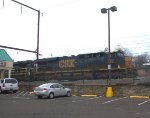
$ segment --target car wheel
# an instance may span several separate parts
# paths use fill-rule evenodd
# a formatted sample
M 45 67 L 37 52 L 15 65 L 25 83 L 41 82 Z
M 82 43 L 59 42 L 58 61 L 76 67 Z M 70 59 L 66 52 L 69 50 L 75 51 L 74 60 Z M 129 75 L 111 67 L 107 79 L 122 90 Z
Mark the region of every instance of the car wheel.
M 17 91 L 18 90 L 14 90 L 13 93 L 16 93 Z
M 50 99 L 53 99 L 54 97 L 54 93 L 50 93 L 49 96 Z
M 42 99 L 42 96 L 38 96 L 37 95 L 38 99 Z
M 69 90 L 66 95 L 68 96 L 66 97 L 70 97 L 71 96 L 71 92 Z

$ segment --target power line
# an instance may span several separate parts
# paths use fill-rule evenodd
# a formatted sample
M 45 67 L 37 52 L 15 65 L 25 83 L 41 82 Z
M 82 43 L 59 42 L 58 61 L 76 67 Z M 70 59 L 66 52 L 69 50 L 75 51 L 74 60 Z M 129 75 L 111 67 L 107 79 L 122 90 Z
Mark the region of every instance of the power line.
M 39 58 L 39 34 L 40 20 L 40 10 L 38 10 L 34 8 L 20 2 L 13 0 L 11 1 L 15 2 L 16 2 L 16 3 L 26 7 L 37 12 L 38 14 L 38 21 L 37 34 L 37 50 L 36 48 L 37 52 L 37 61 Z
M 4 7 L 4 3 L 5 5 L 4 0 L 3 1 L 3 9 Z
M 5 48 L 17 50 L 28 52 L 36 53 L 38 52 L 34 51 L 24 49 L 12 47 L 0 45 L 0 47 Z

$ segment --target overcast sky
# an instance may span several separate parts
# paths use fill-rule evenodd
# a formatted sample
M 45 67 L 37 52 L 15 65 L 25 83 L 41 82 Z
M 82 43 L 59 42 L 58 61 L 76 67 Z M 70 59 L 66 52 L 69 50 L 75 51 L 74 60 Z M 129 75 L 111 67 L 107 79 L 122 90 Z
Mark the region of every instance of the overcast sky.
M 39 50 L 42 55 L 40 58 L 63 56 L 75 55 L 79 54 L 97 52 L 104 50 L 108 45 L 108 27 L 107 14 L 102 14 L 100 11 L 101 8 L 115 6 L 118 8 L 117 12 L 110 12 L 111 30 L 111 49 L 112 51 L 119 45 L 130 50 L 134 54 L 140 54 L 146 52 L 150 52 L 150 13 L 149 0 L 16 0 L 22 3 L 41 11 L 40 24 L 40 45 Z M 3 0 L 0 0 L 0 35 L 1 45 L 19 48 L 31 50 L 36 50 L 37 44 L 37 23 L 38 17 L 37 12 L 25 7 L 22 7 L 22 11 L 20 5 L 10 0 L 4 0 L 4 7 L 3 4 Z M 7 49 L 6 51 L 8 52 L 14 61 L 29 60 L 36 59 L 36 54 Z

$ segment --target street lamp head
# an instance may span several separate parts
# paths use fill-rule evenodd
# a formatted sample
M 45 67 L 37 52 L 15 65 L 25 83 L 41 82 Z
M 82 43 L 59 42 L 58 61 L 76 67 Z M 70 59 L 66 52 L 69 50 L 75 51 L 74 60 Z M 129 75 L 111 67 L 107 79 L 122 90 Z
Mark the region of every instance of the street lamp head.
M 111 8 L 110 6 L 110 10 L 113 12 L 117 11 L 117 7 L 116 6 L 112 6 Z
M 104 13 L 102 14 L 107 13 L 107 10 L 109 9 L 103 8 L 101 9 L 101 13 Z

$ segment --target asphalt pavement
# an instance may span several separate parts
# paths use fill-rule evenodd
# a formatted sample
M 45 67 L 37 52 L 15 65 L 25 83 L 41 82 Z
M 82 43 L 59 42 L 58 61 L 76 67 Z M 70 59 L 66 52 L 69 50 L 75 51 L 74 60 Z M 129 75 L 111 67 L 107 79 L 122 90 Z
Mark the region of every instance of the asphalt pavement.
M 0 107 L 1 105 L 0 112 L 0 118 L 149 118 L 150 116 L 150 99 L 148 98 L 131 98 L 127 96 L 121 97 L 112 97 L 108 98 L 104 96 L 81 96 L 63 97 L 59 97 L 52 99 L 46 99 L 48 98 L 42 99 L 37 99 L 37 97 L 32 94 L 28 94 L 28 92 L 24 91 L 18 91 L 18 92 L 14 94 L 10 93 L 4 94 L 0 94 Z

